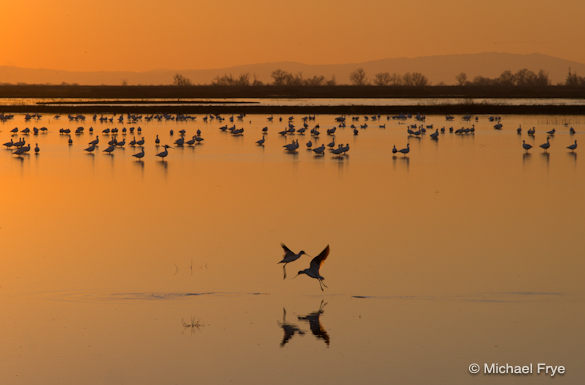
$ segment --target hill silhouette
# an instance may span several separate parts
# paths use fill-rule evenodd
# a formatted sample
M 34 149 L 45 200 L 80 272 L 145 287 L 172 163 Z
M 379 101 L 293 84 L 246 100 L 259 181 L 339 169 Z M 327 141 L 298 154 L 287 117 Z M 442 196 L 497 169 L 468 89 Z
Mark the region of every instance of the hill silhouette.
M 280 62 L 253 64 L 214 69 L 190 70 L 171 69 L 140 72 L 118 71 L 95 71 L 89 72 L 23 68 L 19 67 L 0 66 L 0 83 L 59 84 L 63 83 L 91 85 L 119 85 L 125 82 L 130 85 L 140 84 L 147 85 L 156 85 L 171 84 L 174 74 L 179 73 L 191 80 L 193 84 L 209 84 L 215 77 L 227 74 L 235 74 L 248 73 L 260 81 L 271 82 L 271 72 L 279 68 L 292 73 L 301 73 L 306 77 L 323 74 L 326 78 L 335 77 L 338 84 L 349 84 L 349 73 L 359 67 L 365 70 L 370 79 L 378 72 L 402 73 L 411 72 L 420 72 L 427 76 L 432 84 L 456 84 L 455 77 L 459 72 L 465 72 L 470 80 L 476 76 L 495 77 L 506 70 L 516 71 L 525 68 L 536 72 L 542 69 L 548 73 L 553 84 L 564 81 L 569 70 L 580 75 L 585 75 L 585 64 L 542 54 L 477 53 L 473 54 L 430 56 L 410 58 L 392 58 L 356 63 L 321 65 L 304 64 L 299 62 Z

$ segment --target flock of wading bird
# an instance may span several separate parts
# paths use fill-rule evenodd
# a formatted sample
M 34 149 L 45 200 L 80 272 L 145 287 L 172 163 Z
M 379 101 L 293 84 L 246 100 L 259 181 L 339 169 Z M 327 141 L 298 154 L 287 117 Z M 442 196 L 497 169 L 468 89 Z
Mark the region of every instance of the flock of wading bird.
M 297 135 L 297 138 L 282 146 L 286 153 L 297 153 L 300 147 L 298 136 L 303 136 L 307 131 L 310 138 L 304 144 L 306 149 L 318 157 L 323 157 L 328 150 L 335 158 L 343 159 L 350 150 L 349 144 L 336 143 L 335 135 L 338 128 L 344 129 L 349 124 L 355 137 L 370 124 L 377 124 L 379 128 L 386 128 L 381 115 L 353 116 L 348 124 L 346 116 L 335 117 L 336 124 L 325 130 L 325 134 L 332 139 L 327 144 L 315 145 L 321 134 L 320 124 L 310 123 L 315 120 L 315 115 L 300 117 L 301 123 L 295 123 L 295 116 L 283 117 L 277 119 L 286 126 L 277 134 L 287 138 Z M 124 128 L 101 128 L 101 136 L 109 139 L 105 148 L 100 151 L 111 156 L 116 149 L 123 148 L 127 145 L 141 150 L 130 155 L 140 161 L 146 156 L 145 147 L 146 141 L 140 126 L 136 127 L 140 122 L 163 121 L 192 122 L 196 120 L 197 116 L 178 114 L 167 114 L 147 115 L 125 114 L 109 116 L 95 114 L 92 119 L 96 123 L 107 124 L 120 123 Z M 425 124 L 426 117 L 422 115 L 395 115 L 386 116 L 386 120 L 396 120 L 403 121 L 414 118 L 417 122 L 407 125 L 406 130 L 409 138 L 421 138 L 428 133 L 431 140 L 438 141 L 440 136 L 447 133 L 458 135 L 475 135 L 475 123 L 456 129 L 449 127 L 435 128 L 433 124 Z M 22 156 L 31 152 L 31 144 L 26 141 L 29 135 L 37 136 L 48 132 L 47 127 L 36 127 L 31 128 L 27 127 L 21 130 L 17 126 L 10 131 L 12 138 L 2 146 L 12 151 L 13 155 Z M 234 136 L 244 136 L 244 127 L 237 128 L 237 123 L 244 120 L 245 114 L 225 118 L 220 115 L 207 115 L 202 117 L 203 124 L 214 120 L 222 124 L 219 129 Z M 173 141 L 175 131 L 170 128 L 168 140 L 177 148 L 200 145 L 204 142 L 201 129 L 197 129 L 195 133 L 190 139 L 186 139 L 187 131 L 183 129 L 177 131 L 178 138 Z M 162 143 L 157 133 L 154 142 L 156 149 L 155 156 L 165 161 L 172 146 Z M 72 134 L 78 136 L 87 132 L 83 125 L 74 129 L 66 128 L 59 129 L 59 134 L 68 136 L 68 144 L 73 145 Z M 89 153 L 99 152 L 100 136 L 98 133 L 93 140 L 89 141 L 83 150 Z M 538 146 L 546 153 L 551 147 L 550 139 L 557 133 L 557 128 L 546 131 L 547 140 Z M 261 137 L 255 144 L 262 147 L 266 144 L 269 127 L 265 126 L 261 131 Z M 498 131 L 504 129 L 500 117 L 490 115 L 489 120 L 494 123 L 493 128 Z M 392 153 L 407 156 L 410 152 L 410 143 L 399 149 L 393 146 Z M 85 115 L 68 115 L 69 122 L 85 122 L 87 118 Z M 37 121 L 42 118 L 42 114 L 25 114 L 25 121 Z M 565 146 L 569 151 L 574 152 L 577 148 L 577 140 Z M 534 139 L 537 128 L 533 127 L 526 131 L 529 137 Z M 522 149 L 527 152 L 534 146 L 522 140 Z M 0 114 L 0 122 L 8 121 L 15 116 Z M 469 124 L 473 116 L 465 115 L 462 119 Z M 41 151 L 37 142 L 33 150 L 37 154 Z M 569 135 L 575 135 L 575 129 L 570 126 Z M 92 126 L 87 130 L 91 136 L 95 133 Z M 454 117 L 447 114 L 446 121 L 453 121 Z M 522 127 L 518 127 L 516 131 L 518 135 L 522 135 Z M 267 121 L 274 122 L 274 116 L 268 116 Z M 126 142 L 127 135 L 133 135 L 133 139 Z M 53 115 L 53 119 L 59 120 L 62 115 Z M 15 142 L 13 138 L 20 136 Z M 479 118 L 475 116 L 476 123 Z

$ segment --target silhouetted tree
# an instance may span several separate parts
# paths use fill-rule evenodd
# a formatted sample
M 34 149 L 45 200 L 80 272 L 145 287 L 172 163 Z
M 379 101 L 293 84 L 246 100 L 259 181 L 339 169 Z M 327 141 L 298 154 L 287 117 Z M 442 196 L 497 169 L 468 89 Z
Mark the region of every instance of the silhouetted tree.
M 378 86 L 389 86 L 392 80 L 390 73 L 386 72 L 381 72 L 376 74 L 375 75 L 374 80 L 374 84 Z
M 308 86 L 322 86 L 325 82 L 325 77 L 321 75 L 316 75 L 312 77 L 305 79 L 304 84 Z
M 467 78 L 467 74 L 463 72 L 460 73 L 456 75 L 456 80 L 458 84 L 458 85 L 462 86 L 466 85 L 468 81 Z
M 191 86 L 192 84 L 192 82 L 187 78 L 181 74 L 178 73 L 174 75 L 173 81 L 173 85 L 178 86 Z
M 250 76 L 248 73 L 244 73 L 239 75 L 240 76 L 235 77 L 231 74 L 226 74 L 222 76 L 218 76 L 212 81 L 212 85 L 223 86 L 251 86 L 250 80 Z M 257 83 L 257 80 L 253 81 Z
M 417 72 L 412 72 L 414 73 L 405 73 L 403 76 L 403 85 L 408 86 L 416 87 L 420 87 L 427 86 L 429 82 L 427 78 L 421 73 Z
M 565 85 L 567 86 L 578 87 L 585 86 L 585 77 L 577 75 L 576 73 L 571 72 L 570 68 L 569 71 L 565 81 Z
M 301 72 L 295 74 L 285 71 L 281 69 L 276 69 L 278 70 L 273 71 L 271 75 L 273 79 L 273 85 L 280 86 L 315 86 L 332 85 L 336 84 L 334 78 L 326 82 L 325 77 L 321 75 L 315 75 L 309 78 L 304 78 Z
M 514 86 L 516 82 L 516 78 L 514 74 L 510 71 L 508 70 L 503 72 L 502 72 L 498 78 L 494 80 L 494 84 L 501 86 L 505 86 L 509 87 Z
M 399 86 L 403 85 L 403 78 L 400 74 L 396 73 L 393 73 L 390 78 L 390 84 L 394 86 Z
M 363 68 L 359 68 L 354 71 L 350 73 L 350 79 L 351 83 L 358 86 L 362 86 L 367 84 L 367 77 L 365 72 Z
M 276 69 L 278 70 L 273 71 L 271 75 L 273 79 L 273 84 L 277 86 L 285 85 L 287 76 L 290 75 L 285 71 L 281 69 Z
M 496 78 L 490 78 L 479 76 L 475 77 L 472 84 L 476 86 L 487 86 L 510 87 L 545 87 L 550 85 L 549 75 L 545 71 L 541 70 L 537 73 L 527 69 L 521 69 L 515 73 L 508 70 L 503 72 Z

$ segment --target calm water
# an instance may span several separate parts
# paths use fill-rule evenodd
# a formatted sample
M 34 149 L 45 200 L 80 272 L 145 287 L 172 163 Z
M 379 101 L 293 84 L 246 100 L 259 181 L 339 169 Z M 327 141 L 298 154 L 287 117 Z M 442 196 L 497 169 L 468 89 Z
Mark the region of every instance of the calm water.
M 581 148 L 571 155 L 564 147 L 576 139 L 583 144 L 585 121 L 581 116 L 505 116 L 501 132 L 485 116 L 478 117 L 475 135 L 442 134 L 438 140 L 407 138 L 406 127 L 414 120 L 371 122 L 354 137 L 350 128 L 337 128 L 335 141 L 350 144 L 349 156 L 339 160 L 328 154 L 318 159 L 304 149 L 309 135 L 284 138 L 278 134 L 288 118 L 270 123 L 261 115 L 248 116 L 234 124 L 247 130 L 238 138 L 217 129 L 229 121 L 153 122 L 126 124 L 77 123 L 48 116 L 25 123 L 23 114 L 0 126 L 1 143 L 9 141 L 11 128 L 48 126 L 48 134 L 26 137 L 41 148 L 40 154 L 18 158 L 1 148 L 0 285 L 0 383 L 5 384 L 355 384 L 365 381 L 370 384 L 576 384 L 585 381 L 582 347 L 585 343 L 585 285 L 582 277 L 585 266 L 585 176 Z M 470 376 L 466 369 L 471 362 L 529 363 L 542 362 L 566 365 L 568 374 L 554 379 L 544 376 Z M 328 243 L 332 251 L 321 271 L 329 288 L 322 294 L 317 282 L 295 272 L 308 266 L 308 257 L 288 265 L 289 279 L 282 279 L 280 242 L 315 255 Z M 105 156 L 101 128 L 141 126 L 147 142 L 145 162 L 135 162 L 130 146 Z M 201 128 L 204 145 L 170 149 L 167 163 L 155 159 L 154 135 L 170 145 L 184 127 L 188 138 Z M 546 140 L 545 130 L 557 128 L 548 156 L 539 149 L 523 156 L 522 139 L 537 146 Z M 308 126 L 322 125 L 318 145 L 331 141 L 324 131 L 335 124 L 335 116 L 318 116 Z M 458 128 L 470 125 L 458 117 L 448 123 L 443 116 L 428 116 L 425 124 Z M 90 156 L 82 150 L 92 138 L 87 131 L 92 125 L 101 138 L 100 152 Z M 87 133 L 73 136 L 72 147 L 58 129 L 85 126 Z M 296 155 L 284 153 L 281 146 L 297 138 L 302 146 Z M 392 157 L 392 146 L 402 147 L 411 144 L 409 157 Z M 515 134 L 520 123 L 525 130 L 536 125 L 535 139 Z M 263 126 L 269 127 L 265 148 L 255 146 Z M 302 330 L 281 346 L 285 328 Z M 569 136 L 571 125 L 578 134 Z

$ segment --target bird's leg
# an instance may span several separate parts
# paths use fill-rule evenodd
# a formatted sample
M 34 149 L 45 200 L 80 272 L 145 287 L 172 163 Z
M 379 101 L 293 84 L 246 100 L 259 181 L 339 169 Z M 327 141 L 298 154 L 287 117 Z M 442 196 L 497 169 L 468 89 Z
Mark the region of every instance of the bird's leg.
M 286 279 L 286 263 L 284 263 L 283 266 L 283 280 Z
M 324 291 L 321 280 L 318 280 L 320 287 L 321 291 Z

